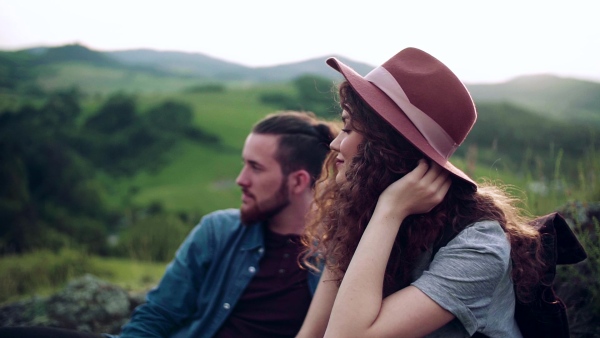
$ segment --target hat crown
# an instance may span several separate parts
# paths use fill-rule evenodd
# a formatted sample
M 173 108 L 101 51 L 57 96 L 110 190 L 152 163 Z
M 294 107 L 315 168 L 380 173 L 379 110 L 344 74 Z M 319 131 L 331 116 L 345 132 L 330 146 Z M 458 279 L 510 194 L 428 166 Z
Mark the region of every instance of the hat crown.
M 398 53 L 382 65 L 396 80 L 412 104 L 421 110 L 443 128 L 458 145 L 462 143 L 475 123 L 477 115 L 475 106 L 469 93 L 464 85 L 449 68 L 428 53 L 415 48 L 407 48 Z

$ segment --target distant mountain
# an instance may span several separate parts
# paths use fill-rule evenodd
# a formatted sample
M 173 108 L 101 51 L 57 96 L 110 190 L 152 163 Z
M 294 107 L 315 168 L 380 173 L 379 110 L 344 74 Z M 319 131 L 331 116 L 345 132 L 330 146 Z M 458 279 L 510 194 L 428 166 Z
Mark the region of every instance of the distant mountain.
M 26 49 L 17 53 L 27 53 L 30 57 L 30 62 L 32 66 L 39 66 L 69 63 L 67 62 L 82 63 L 103 68 L 112 68 L 117 70 L 130 71 L 134 71 L 156 75 L 169 75 L 168 73 L 159 69 L 152 67 L 148 67 L 142 64 L 127 64 L 114 59 L 111 55 L 104 52 L 95 51 L 79 44 L 72 44 L 56 47 L 38 47 Z
M 147 49 L 106 52 L 105 54 L 127 65 L 142 65 L 165 71 L 178 76 L 212 78 L 216 80 L 227 81 L 235 80 L 240 81 L 267 82 L 274 82 L 289 81 L 301 75 L 309 73 L 327 78 L 337 78 L 338 74 L 325 64 L 326 57 L 316 58 L 301 62 L 268 67 L 248 67 L 214 58 L 200 53 L 190 53 L 166 51 L 158 51 Z M 370 65 L 354 61 L 341 56 L 335 56 L 358 72 L 364 75 L 374 68 Z
M 98 66 L 111 67 L 120 67 L 121 64 L 105 54 L 91 50 L 79 44 L 72 44 L 63 46 L 51 48 L 44 48 L 30 49 L 29 52 L 37 57 L 34 60 L 34 64 L 38 65 L 62 62 L 72 62 L 76 61 L 81 62 L 87 62 Z
M 56 47 L 40 47 L 11 52 L 0 52 L 0 89 L 34 88 L 38 86 L 45 90 L 51 90 L 58 87 L 79 86 L 83 91 L 104 92 L 123 90 L 143 92 L 154 91 L 173 92 L 194 85 L 213 82 L 246 82 L 253 83 L 276 82 L 288 82 L 304 74 L 311 74 L 338 81 L 342 77 L 325 64 L 326 56 L 298 62 L 268 67 L 249 67 L 211 57 L 201 53 L 191 53 L 143 49 L 102 52 L 93 50 L 81 45 L 75 44 Z M 476 102 L 505 102 L 515 104 L 538 114 L 564 121 L 600 124 L 600 83 L 548 75 L 518 77 L 506 83 L 467 85 Z M 365 76 L 374 66 L 348 59 L 342 56 L 335 56 L 355 70 Z
M 209 78 L 217 80 L 239 80 L 244 79 L 250 68 L 214 58 L 198 53 L 173 52 L 167 51 L 158 51 L 147 49 L 136 49 L 134 50 L 129 50 L 106 52 L 104 54 L 126 65 L 133 66 L 144 66 L 163 71 L 174 76 Z
M 301 62 L 281 65 L 268 67 L 255 68 L 256 76 L 265 81 L 281 81 L 286 78 L 292 79 L 304 74 L 311 74 L 321 76 L 325 78 L 340 79 L 342 78 L 340 74 L 334 70 L 325 63 L 326 59 L 330 57 L 335 57 L 342 62 L 351 67 L 357 72 L 363 76 L 370 72 L 375 66 L 364 63 L 354 61 L 339 55 L 332 55 L 319 58 L 314 58 Z
M 171 51 L 159 51 L 148 49 L 139 49 L 104 52 L 92 50 L 79 44 L 72 44 L 58 47 L 39 47 L 22 50 L 13 53 L 24 53 L 30 56 L 30 64 L 36 66 L 74 62 L 87 64 L 97 67 L 105 67 L 164 76 L 191 78 L 219 81 L 279 82 L 286 82 L 307 73 L 333 79 L 340 78 L 339 74 L 326 65 L 325 60 L 329 55 L 300 62 L 268 67 L 249 67 L 211 57 L 201 53 L 191 53 Z M 340 60 L 364 75 L 374 68 L 374 66 L 351 60 L 342 56 L 335 56 Z M 3 52 L 4 55 L 12 52 Z

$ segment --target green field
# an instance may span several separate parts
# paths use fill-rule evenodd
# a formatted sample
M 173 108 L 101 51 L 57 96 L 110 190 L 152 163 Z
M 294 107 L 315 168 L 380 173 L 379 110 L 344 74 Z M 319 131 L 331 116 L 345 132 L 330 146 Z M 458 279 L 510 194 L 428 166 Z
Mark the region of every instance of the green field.
M 261 93 L 274 91 L 289 92 L 294 90 L 290 85 L 243 87 L 230 88 L 222 93 L 216 93 L 145 95 L 139 95 L 138 99 L 141 110 L 167 99 L 172 99 L 190 104 L 194 109 L 196 125 L 201 128 L 220 137 L 224 146 L 222 149 L 189 142 L 180 145 L 169 155 L 171 162 L 158 173 L 141 173 L 132 178 L 118 181 L 114 192 L 121 199 L 133 185 L 140 190 L 133 198 L 133 202 L 144 205 L 159 200 L 168 211 L 200 212 L 205 213 L 218 209 L 239 206 L 240 191 L 235 182 L 241 166 L 241 152 L 245 139 L 253 124 L 268 114 L 276 112 L 274 108 L 261 104 L 259 97 Z

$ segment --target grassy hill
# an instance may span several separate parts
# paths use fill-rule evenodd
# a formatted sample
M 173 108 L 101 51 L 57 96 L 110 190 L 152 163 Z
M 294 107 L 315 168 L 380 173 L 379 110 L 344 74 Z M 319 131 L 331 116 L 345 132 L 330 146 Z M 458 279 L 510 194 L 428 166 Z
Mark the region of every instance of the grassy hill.
M 600 145 L 597 136 L 600 132 L 600 127 L 595 124 L 580 125 L 579 123 L 571 121 L 567 122 L 554 119 L 512 103 L 503 102 L 499 103 L 483 101 L 478 104 L 478 120 L 465 142 L 462 152 L 470 145 L 475 144 L 484 149 L 491 149 L 500 156 L 505 155 L 511 160 L 516 162 L 517 166 L 523 168 L 523 161 L 533 161 L 534 157 L 544 159 L 555 159 L 559 151 L 563 152 L 566 160 L 572 161 L 584 157 L 589 150 Z M 527 162 L 526 167 L 532 164 Z
M 485 85 L 473 85 L 468 87 L 476 102 L 513 102 L 541 115 L 558 119 L 562 121 L 600 124 L 600 83 L 546 75 L 520 77 L 504 83 Z

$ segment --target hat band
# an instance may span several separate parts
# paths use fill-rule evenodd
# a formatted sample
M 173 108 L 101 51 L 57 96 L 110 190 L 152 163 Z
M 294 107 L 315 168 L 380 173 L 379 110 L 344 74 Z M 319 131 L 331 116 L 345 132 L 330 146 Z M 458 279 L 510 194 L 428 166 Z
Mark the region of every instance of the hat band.
M 411 103 L 406 94 L 400 85 L 389 71 L 382 67 L 377 67 L 363 78 L 367 80 L 383 91 L 405 114 L 429 143 L 435 151 L 447 160 L 455 151 L 458 146 L 448 133 L 433 119 Z

